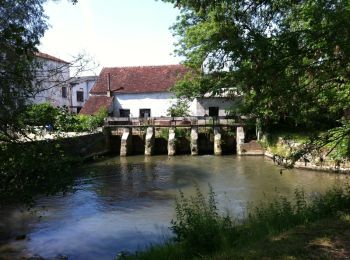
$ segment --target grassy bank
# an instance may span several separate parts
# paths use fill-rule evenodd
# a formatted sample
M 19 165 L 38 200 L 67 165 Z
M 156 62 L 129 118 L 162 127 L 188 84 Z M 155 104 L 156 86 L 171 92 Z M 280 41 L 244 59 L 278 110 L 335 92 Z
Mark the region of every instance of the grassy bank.
M 282 197 L 270 203 L 262 203 L 256 207 L 250 209 L 246 217 L 242 220 L 233 219 L 232 217 L 219 214 L 213 191 L 206 197 L 198 190 L 196 196 L 187 199 L 182 195 L 176 200 L 176 219 L 171 223 L 175 238 L 163 245 L 150 247 L 147 251 L 137 253 L 127 258 L 132 259 L 191 259 L 202 258 L 209 259 L 272 258 L 289 259 L 322 258 L 333 258 L 348 254 L 346 250 L 350 248 L 347 236 L 350 231 L 350 218 L 348 214 L 350 207 L 350 187 L 346 185 L 342 187 L 336 187 L 321 195 L 306 196 L 302 190 L 296 190 L 293 201 Z

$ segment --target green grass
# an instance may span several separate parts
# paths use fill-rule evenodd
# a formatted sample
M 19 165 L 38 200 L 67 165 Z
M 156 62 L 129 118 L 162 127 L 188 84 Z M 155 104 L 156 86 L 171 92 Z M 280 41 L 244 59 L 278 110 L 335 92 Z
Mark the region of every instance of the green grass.
M 242 220 L 237 220 L 225 215 L 219 214 L 215 198 L 215 194 L 211 191 L 208 196 L 204 196 L 198 189 L 195 197 L 185 198 L 182 193 L 176 202 L 176 219 L 172 221 L 172 229 L 175 235 L 175 239 L 169 240 L 166 244 L 154 246 L 143 252 L 138 252 L 127 258 L 132 259 L 195 259 L 199 258 L 212 259 L 259 259 L 263 258 L 282 259 L 303 259 L 307 258 L 322 259 L 332 258 L 338 254 L 345 254 L 340 248 L 346 248 L 350 242 L 346 238 L 350 231 L 350 218 L 347 214 L 350 208 L 350 186 L 346 185 L 342 187 L 334 187 L 324 194 L 320 195 L 306 196 L 302 190 L 296 190 L 293 201 L 282 197 L 269 203 L 262 203 L 255 207 L 250 209 L 246 218 Z M 325 246 L 324 250 L 315 250 Z
M 350 214 L 343 214 L 331 218 L 327 218 L 313 222 L 308 224 L 300 225 L 289 230 L 276 235 L 271 235 L 264 238 L 253 243 L 249 243 L 245 246 L 238 248 L 234 248 L 222 251 L 205 259 L 340 259 L 338 258 L 346 259 L 349 255 L 350 243 L 349 239 L 350 229 Z

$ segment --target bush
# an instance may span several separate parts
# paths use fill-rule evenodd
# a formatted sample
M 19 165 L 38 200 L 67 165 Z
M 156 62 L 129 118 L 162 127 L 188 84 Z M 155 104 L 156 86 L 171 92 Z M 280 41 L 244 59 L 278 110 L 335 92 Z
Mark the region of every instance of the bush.
M 22 120 L 25 125 L 36 126 L 44 126 L 48 124 L 51 124 L 55 130 L 66 132 L 70 131 L 74 132 L 91 131 L 98 127 L 103 125 L 104 119 L 108 114 L 106 109 L 102 108 L 94 115 L 77 115 L 69 112 L 67 107 L 59 107 L 57 108 L 48 103 L 41 104 L 34 104 L 29 106 L 23 116 Z
M 73 131 L 77 128 L 78 120 L 76 115 L 68 111 L 67 107 L 62 107 L 57 109 L 59 111 L 55 118 L 54 127 L 55 130 L 63 131 L 64 132 Z
M 16 202 L 22 202 L 29 203 L 34 201 L 34 196 L 38 194 L 53 194 L 57 192 L 62 192 L 67 191 L 73 182 L 72 167 L 74 160 L 65 154 L 59 145 L 54 146 L 49 142 L 29 142 L 3 145 L 0 146 L 0 204 Z
M 28 106 L 22 120 L 23 120 L 25 124 L 33 126 L 44 126 L 47 124 L 51 124 L 53 125 L 59 112 L 59 109 L 54 107 L 49 103 L 43 103 L 41 104 L 35 104 Z
M 253 245 L 256 241 L 265 239 L 278 234 L 296 226 L 308 224 L 323 219 L 337 215 L 341 212 L 349 213 L 350 207 L 350 185 L 345 185 L 341 187 L 335 187 L 331 189 L 324 194 L 315 195 L 308 198 L 305 195 L 303 190 L 296 189 L 293 200 L 282 197 L 271 202 L 263 203 L 249 210 L 249 213 L 245 219 L 237 220 L 232 219 L 227 216 L 223 216 L 218 213 L 217 205 L 214 192 L 210 189 L 208 198 L 205 198 L 198 188 L 194 197 L 186 198 L 180 191 L 180 196 L 176 200 L 176 220 L 172 220 L 171 227 L 175 235 L 173 242 L 169 241 L 165 245 L 153 246 L 144 252 L 138 252 L 129 258 L 134 259 L 180 259 L 203 258 L 206 256 L 210 259 L 211 255 L 218 252 L 232 252 L 240 250 L 249 244 Z
M 98 127 L 102 126 L 104 122 L 104 118 L 107 117 L 108 114 L 106 109 L 102 108 L 96 113 L 96 114 L 91 116 L 89 115 L 77 115 L 76 118 L 77 121 L 74 127 L 74 131 L 78 131 L 76 132 L 83 131 L 91 131 L 97 128 Z

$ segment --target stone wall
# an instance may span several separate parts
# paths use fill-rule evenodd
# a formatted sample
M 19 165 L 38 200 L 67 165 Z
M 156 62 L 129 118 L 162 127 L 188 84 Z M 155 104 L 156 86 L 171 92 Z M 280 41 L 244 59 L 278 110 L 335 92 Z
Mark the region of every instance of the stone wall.
M 340 161 L 336 161 L 331 158 L 327 155 L 329 151 L 327 149 L 323 149 L 318 151 L 313 151 L 302 156 L 299 160 L 294 163 L 294 168 L 306 169 L 320 171 L 335 172 L 350 173 L 350 162 L 345 159 Z M 261 142 L 264 147 L 264 152 L 265 156 L 273 160 L 275 164 L 287 166 L 292 162 L 287 159 L 291 154 L 301 148 L 302 144 L 294 140 L 286 139 L 282 137 L 278 137 L 274 143 L 269 143 L 267 140 L 267 135 L 263 135 Z
M 109 148 L 107 147 L 106 138 L 102 131 L 97 133 L 92 133 L 84 135 L 81 135 L 73 137 L 68 137 L 49 141 L 54 145 L 59 144 L 68 155 L 75 156 L 79 156 L 83 158 L 87 158 L 102 154 L 109 152 Z

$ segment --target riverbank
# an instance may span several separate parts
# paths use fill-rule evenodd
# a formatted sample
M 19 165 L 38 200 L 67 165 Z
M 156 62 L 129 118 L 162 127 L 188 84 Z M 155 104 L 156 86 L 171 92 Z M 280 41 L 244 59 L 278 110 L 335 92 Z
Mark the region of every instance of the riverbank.
M 349 239 L 350 231 L 350 214 L 342 214 L 333 218 L 327 218 L 305 225 L 301 225 L 282 233 L 266 237 L 253 243 L 249 243 L 239 248 L 235 247 L 221 251 L 209 256 L 205 255 L 197 256 L 203 259 L 280 259 L 347 259 L 350 255 L 350 243 Z M 158 259 L 179 259 L 168 255 L 165 257 L 157 255 Z M 152 256 L 143 255 L 139 259 L 152 259 Z M 139 257 L 130 257 L 131 260 Z
M 350 255 L 350 243 L 349 239 L 350 231 L 350 214 L 341 214 L 332 218 L 327 218 L 305 225 L 301 225 L 276 235 L 266 237 L 259 241 L 247 245 L 239 249 L 227 250 L 203 259 L 290 259 L 347 259 Z
M 298 133 L 278 132 L 276 133 L 271 133 L 263 135 L 263 136 L 259 142 L 263 148 L 265 157 L 272 159 L 274 163 L 288 168 L 291 164 L 295 168 L 317 171 L 350 174 L 350 162 L 348 156 L 348 143 L 336 145 L 331 143 L 322 147 L 316 148 L 316 144 L 312 150 L 307 148 L 312 140 L 317 143 L 316 133 Z
M 302 190 L 296 190 L 294 200 L 290 201 L 283 197 L 270 203 L 265 203 L 253 208 L 243 220 L 232 219 L 231 217 L 218 214 L 216 205 L 213 201 L 213 192 L 206 200 L 199 192 L 195 198 L 188 199 L 182 196 L 176 205 L 177 218 L 172 223 L 172 228 L 175 234 L 175 240 L 169 242 L 164 245 L 151 247 L 147 251 L 137 253 L 126 259 L 195 259 L 199 258 L 210 259 L 259 259 L 263 258 L 282 259 L 327 259 L 346 258 L 350 256 L 350 242 L 348 238 L 350 231 L 350 190 L 348 185 L 331 189 L 324 194 L 307 198 Z

